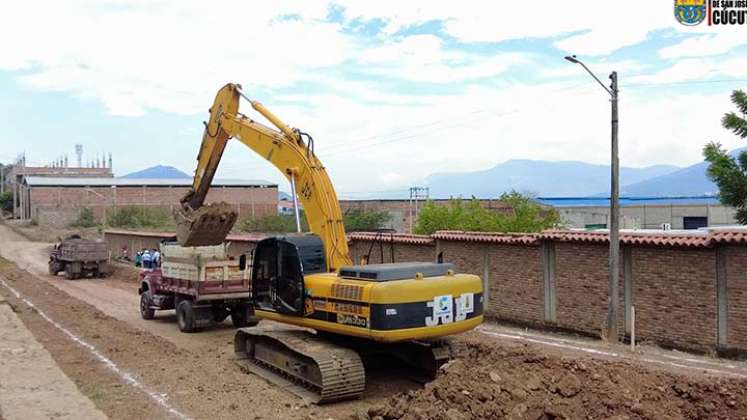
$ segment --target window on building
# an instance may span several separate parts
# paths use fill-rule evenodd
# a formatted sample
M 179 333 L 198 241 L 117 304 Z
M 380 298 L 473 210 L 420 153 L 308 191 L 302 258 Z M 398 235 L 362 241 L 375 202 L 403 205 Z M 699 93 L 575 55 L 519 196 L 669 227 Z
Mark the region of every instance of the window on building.
M 687 230 L 692 230 L 697 229 L 708 226 L 708 217 L 683 217 L 683 228 Z

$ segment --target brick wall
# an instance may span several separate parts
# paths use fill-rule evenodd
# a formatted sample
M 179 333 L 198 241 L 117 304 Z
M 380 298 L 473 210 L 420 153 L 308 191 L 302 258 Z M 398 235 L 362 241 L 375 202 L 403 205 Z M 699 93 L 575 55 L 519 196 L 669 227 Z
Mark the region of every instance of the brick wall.
M 726 257 L 726 262 L 727 304 L 727 347 L 747 349 L 747 275 L 745 275 L 747 270 L 747 248 L 743 247 L 728 246 L 723 248 L 722 255 Z
M 608 248 L 604 246 L 556 242 L 557 325 L 561 327 L 579 329 L 585 332 L 600 334 L 606 322 L 608 286 Z
M 59 220 L 69 222 L 69 214 L 71 209 L 76 211 L 83 207 L 90 208 L 97 218 L 103 218 L 105 211 L 110 213 L 118 207 L 129 206 L 139 206 L 165 209 L 170 211 L 179 206 L 179 200 L 188 191 L 188 187 L 114 187 L 36 187 L 30 188 L 31 217 L 44 216 L 48 222 L 55 223 Z M 206 203 L 224 201 L 235 206 L 241 219 L 249 217 L 260 217 L 277 213 L 277 188 L 235 187 L 214 187 L 208 192 Z M 50 214 L 57 211 L 61 213 L 59 218 Z M 62 226 L 60 223 L 52 226 Z
M 478 275 L 482 277 L 484 270 L 484 253 L 485 245 L 479 243 L 450 241 L 441 241 L 439 244 L 439 249 L 443 254 L 443 261 L 446 262 L 454 263 L 457 272 Z
M 536 246 L 499 245 L 482 245 L 488 249 L 489 267 L 489 278 L 490 288 L 488 293 L 489 299 L 486 313 L 488 317 L 536 324 L 543 321 L 544 306 L 543 285 L 543 270 L 541 260 L 541 248 Z
M 661 343 L 685 348 L 706 349 L 716 347 L 717 341 L 716 252 L 712 249 L 703 250 L 664 248 L 634 248 L 632 252 L 633 262 L 633 278 L 634 302 L 636 313 L 636 334 L 642 338 L 652 339 Z
M 398 262 L 416 261 L 420 262 L 430 262 L 435 261 L 435 245 L 420 245 L 393 243 L 394 261 Z M 362 257 L 368 255 L 370 248 L 370 257 L 369 264 L 382 263 L 381 252 L 382 248 L 380 248 L 379 243 L 374 243 L 371 249 L 372 242 L 368 241 L 352 241 L 349 245 L 351 258 L 354 264 L 360 263 Z M 384 262 L 392 262 L 392 243 L 383 243 Z
M 455 263 L 458 272 L 477 274 L 488 281 L 486 315 L 493 319 L 568 329 L 597 336 L 603 329 L 607 315 L 608 248 L 605 242 L 592 243 L 575 241 L 547 240 L 554 245 L 554 282 L 549 283 L 555 294 L 555 323 L 545 319 L 545 271 L 547 262 L 544 245 L 537 241 L 530 243 L 496 243 L 439 239 L 426 244 L 412 244 L 398 243 L 394 245 L 396 261 L 434 261 L 438 252 L 443 252 L 444 261 Z M 636 337 L 641 340 L 668 346 L 705 351 L 718 349 L 717 248 L 713 246 L 656 246 L 627 244 L 622 247 L 629 252 L 632 295 L 631 305 L 636 308 Z M 727 288 L 726 324 L 727 328 L 726 347 L 747 353 L 747 246 L 730 245 L 720 248 L 724 259 Z M 369 251 L 371 240 L 355 240 L 350 243 L 351 256 L 356 262 Z M 626 305 L 624 291 L 626 279 L 623 258 L 620 281 L 620 332 L 623 325 Z M 381 262 L 377 244 L 371 255 L 371 263 Z M 249 249 L 254 245 L 236 240 L 235 249 Z M 384 244 L 385 261 L 389 261 L 389 245 Z

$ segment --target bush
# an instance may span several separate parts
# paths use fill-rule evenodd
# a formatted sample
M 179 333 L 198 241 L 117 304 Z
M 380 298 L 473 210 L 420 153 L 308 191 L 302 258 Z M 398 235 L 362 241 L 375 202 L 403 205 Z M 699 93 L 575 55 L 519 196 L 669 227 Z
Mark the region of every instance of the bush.
M 13 211 L 13 195 L 12 191 L 4 191 L 0 196 L 0 211 L 11 212 Z
M 488 232 L 536 232 L 546 229 L 559 226 L 560 220 L 558 213 L 553 209 L 545 209 L 529 197 L 514 191 L 501 195 L 500 200 L 511 207 L 511 214 L 504 214 L 488 210 L 482 207 L 479 200 L 474 198 L 466 204 L 460 199 L 452 199 L 447 206 L 437 205 L 432 202 L 428 202 L 419 213 L 414 233 L 425 234 L 431 234 L 439 230 L 481 231 Z
M 385 211 L 366 210 L 358 209 L 348 209 L 343 216 L 345 229 L 349 232 L 356 231 L 374 231 L 382 228 L 391 218 L 390 213 Z
M 273 215 L 256 218 L 252 218 L 244 219 L 239 225 L 239 230 L 247 232 L 287 233 L 296 232 L 296 228 L 295 215 Z M 301 227 L 304 232 L 309 230 L 305 215 L 304 216 L 303 211 L 300 215 L 301 221 Z
M 86 207 L 80 209 L 78 217 L 69 225 L 72 227 L 81 227 L 85 228 L 92 227 L 99 225 L 95 218 L 93 212 L 90 208 L 84 208 Z
M 159 208 L 153 208 L 134 206 L 118 208 L 108 219 L 108 225 L 113 227 L 137 229 L 138 228 L 158 228 L 163 229 L 175 227 L 175 222 L 172 216 L 167 210 Z

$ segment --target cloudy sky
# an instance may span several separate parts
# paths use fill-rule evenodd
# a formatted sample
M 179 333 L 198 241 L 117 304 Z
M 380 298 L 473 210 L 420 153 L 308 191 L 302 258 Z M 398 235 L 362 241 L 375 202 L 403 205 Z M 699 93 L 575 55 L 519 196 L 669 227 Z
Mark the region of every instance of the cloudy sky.
M 564 54 L 577 54 L 606 82 L 609 71 L 619 71 L 621 91 L 621 163 L 627 167 L 660 164 L 688 165 L 699 160 L 703 143 L 715 139 L 731 149 L 745 144 L 719 126 L 720 115 L 731 108 L 728 97 L 733 89 L 747 87 L 747 41 L 743 27 L 684 27 L 675 21 L 671 0 L 646 1 L 644 7 L 621 7 L 617 2 L 576 0 L 519 2 L 451 1 L 235 1 L 56 0 L 13 2 L 4 6 L 0 22 L 0 161 L 8 162 L 25 150 L 29 163 L 44 164 L 65 153 L 73 160 L 75 143 L 83 144 L 86 156 L 111 151 L 118 176 L 156 164 L 172 165 L 192 174 L 204 120 L 217 90 L 227 82 L 241 83 L 246 94 L 263 103 L 289 124 L 310 133 L 341 195 L 352 197 L 361 192 L 398 190 L 417 183 L 430 173 L 485 169 L 510 159 L 577 160 L 605 164 L 609 158 L 609 103 L 607 94 L 579 67 L 563 60 Z M 219 172 L 222 178 L 265 179 L 285 184 L 280 173 L 242 146 L 236 143 L 228 149 Z

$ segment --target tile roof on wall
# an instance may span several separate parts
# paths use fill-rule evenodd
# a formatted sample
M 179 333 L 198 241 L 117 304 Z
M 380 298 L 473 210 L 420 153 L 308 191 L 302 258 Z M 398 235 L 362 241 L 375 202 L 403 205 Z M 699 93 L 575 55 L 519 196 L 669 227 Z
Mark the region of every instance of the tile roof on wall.
M 561 242 L 572 242 L 604 245 L 609 243 L 609 233 L 601 231 L 549 230 L 544 232 L 522 234 L 487 232 L 439 231 L 431 235 L 419 235 L 398 233 L 377 235 L 373 232 L 353 232 L 348 234 L 349 241 L 381 241 L 401 244 L 428 245 L 435 244 L 436 240 L 535 246 L 546 240 Z M 621 231 L 620 236 L 621 245 L 665 247 L 678 247 L 701 248 L 712 247 L 720 244 L 747 245 L 747 228 L 719 228 L 704 230 L 682 231 Z M 141 232 L 121 230 L 106 230 L 107 234 L 121 234 L 138 236 L 168 238 L 175 234 L 167 232 Z M 236 242 L 257 242 L 269 235 L 256 233 L 230 234 L 225 240 Z
M 532 245 L 540 244 L 536 234 L 519 234 L 501 233 L 479 232 L 451 231 L 438 231 L 431 235 L 434 239 L 450 241 L 482 242 L 487 243 L 515 244 Z
M 390 234 L 388 233 L 379 234 L 372 232 L 352 232 L 348 234 L 348 240 L 359 241 L 373 241 L 390 242 L 404 244 L 434 244 L 436 239 L 431 236 L 427 235 L 403 234 L 399 233 Z

